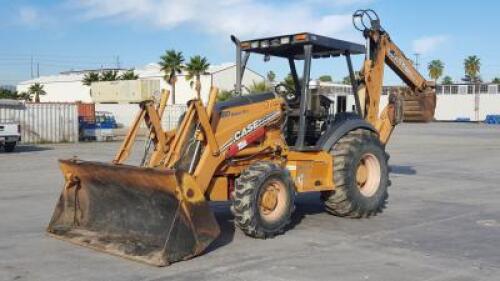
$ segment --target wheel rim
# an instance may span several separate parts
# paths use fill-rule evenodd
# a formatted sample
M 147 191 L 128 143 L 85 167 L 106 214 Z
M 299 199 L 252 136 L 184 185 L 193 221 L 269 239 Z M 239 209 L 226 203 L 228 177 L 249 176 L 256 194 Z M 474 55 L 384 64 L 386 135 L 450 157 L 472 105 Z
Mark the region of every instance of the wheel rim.
M 380 184 L 381 170 L 380 162 L 376 156 L 370 153 L 366 153 L 360 160 L 357 169 L 356 175 L 356 179 L 357 185 L 362 195 L 369 197 L 375 194 L 378 189 Z
M 271 222 L 275 221 L 279 219 L 283 213 L 286 207 L 286 187 L 282 181 L 274 179 L 267 182 L 262 191 L 259 200 L 259 206 L 260 216 L 266 221 Z

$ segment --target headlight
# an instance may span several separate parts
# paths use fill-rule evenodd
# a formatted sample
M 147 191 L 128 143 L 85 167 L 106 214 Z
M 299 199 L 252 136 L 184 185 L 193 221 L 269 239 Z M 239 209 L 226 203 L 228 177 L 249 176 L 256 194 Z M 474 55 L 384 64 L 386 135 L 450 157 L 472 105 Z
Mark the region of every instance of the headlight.
M 258 41 L 254 41 L 252 42 L 251 43 L 251 48 L 258 48 L 259 46 L 259 42 Z
M 268 48 L 269 46 L 269 40 L 264 40 L 260 42 L 260 47 L 263 48 Z

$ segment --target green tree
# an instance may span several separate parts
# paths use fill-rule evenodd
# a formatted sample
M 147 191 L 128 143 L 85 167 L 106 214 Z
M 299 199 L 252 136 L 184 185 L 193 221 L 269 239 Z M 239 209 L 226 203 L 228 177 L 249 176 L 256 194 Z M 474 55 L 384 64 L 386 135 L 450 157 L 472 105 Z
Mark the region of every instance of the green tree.
M 100 75 L 99 81 L 114 81 L 118 80 L 119 76 L 118 77 L 118 72 L 114 70 L 110 70 L 106 71 L 103 71 Z
M 319 77 L 319 80 L 322 82 L 332 82 L 333 80 L 331 76 L 329 75 L 323 75 Z
M 349 85 L 351 84 L 351 80 L 349 75 L 348 75 L 344 77 L 342 81 L 342 84 Z
M 261 93 L 265 92 L 270 91 L 270 87 L 265 81 L 257 82 L 253 81 L 251 86 L 248 89 L 250 93 Z
M 0 99 L 15 99 L 17 98 L 17 94 L 16 91 L 12 91 L 8 89 L 0 88 Z
M 45 87 L 39 83 L 35 83 L 28 88 L 28 92 L 30 95 L 34 95 L 34 99 L 36 103 L 39 103 L 40 101 L 40 96 L 46 94 L 46 92 L 43 88 Z
M 184 59 L 182 52 L 178 52 L 172 49 L 165 51 L 165 55 L 161 55 L 159 64 L 161 67 L 161 69 L 164 73 L 164 79 L 172 88 L 172 103 L 175 104 L 175 85 L 177 81 L 177 75 L 181 73 L 184 67 L 183 65 Z
M 197 55 L 190 58 L 190 61 L 186 65 L 186 72 L 187 70 L 186 80 L 190 82 L 191 88 L 194 85 L 198 99 L 201 99 L 201 75 L 206 74 L 208 69 L 210 65 L 208 62 L 207 58 L 203 57 L 199 55 Z
M 122 80 L 137 80 L 139 77 L 134 71 L 133 69 L 129 70 L 128 70 L 120 75 L 119 79 Z
M 350 75 L 345 76 L 342 80 L 341 83 L 346 85 L 350 85 L 352 84 L 351 82 Z M 361 76 L 361 75 L 360 71 L 355 71 L 354 74 L 355 75 L 355 79 L 359 81 L 359 80 Z
M 17 94 L 17 98 L 18 100 L 22 100 L 30 102 L 32 101 L 31 95 L 29 93 L 25 92 L 21 92 Z
M 475 56 L 470 56 L 465 59 L 464 62 L 464 68 L 467 80 L 471 82 L 472 83 L 477 83 L 478 81 L 480 70 L 481 64 L 480 60 L 477 56 L 473 55 Z
M 496 84 L 500 84 L 500 77 L 495 77 L 492 81 L 492 83 Z
M 275 81 L 276 77 L 276 75 L 273 71 L 269 71 L 266 75 L 267 81 L 271 82 L 271 83 Z
M 445 76 L 442 80 L 442 85 L 449 85 L 453 84 L 453 80 L 452 77 L 448 76 Z
M 289 73 L 285 78 L 283 81 L 283 85 L 284 83 L 288 88 L 293 89 L 295 89 L 295 85 L 293 77 L 291 73 Z M 301 80 L 303 79 L 299 78 L 299 84 L 303 81 Z
M 89 72 L 85 74 L 82 81 L 83 85 L 90 86 L 91 86 L 92 83 L 95 82 L 99 81 L 99 74 L 96 72 Z
M 429 76 L 432 79 L 437 83 L 438 79 L 443 75 L 444 65 L 444 63 L 440 60 L 432 60 L 428 65 L 427 67 Z
M 232 91 L 222 90 L 218 93 L 217 97 L 217 101 L 221 102 L 224 101 L 231 99 L 233 97 L 233 93 Z

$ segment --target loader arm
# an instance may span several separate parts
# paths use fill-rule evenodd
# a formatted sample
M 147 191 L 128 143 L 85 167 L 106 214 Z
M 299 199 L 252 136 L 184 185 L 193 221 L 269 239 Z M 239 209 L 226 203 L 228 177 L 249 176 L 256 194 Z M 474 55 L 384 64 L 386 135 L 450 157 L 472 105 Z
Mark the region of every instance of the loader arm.
M 367 51 L 362 70 L 360 72 L 360 81 L 357 93 L 361 106 L 360 110 L 365 119 L 377 129 L 380 139 L 383 144 L 387 143 L 395 126 L 402 121 L 404 114 L 403 104 L 406 98 L 399 93 L 391 93 L 388 105 L 379 113 L 380 98 L 382 94 L 385 63 L 398 75 L 409 88 L 413 98 L 421 105 L 425 121 L 429 121 L 433 118 L 436 100 L 435 95 L 434 82 L 428 81 L 423 77 L 401 50 L 391 39 L 389 35 L 380 25 L 380 21 L 376 13 L 371 10 L 359 10 L 354 13 L 353 18 L 355 26 L 358 30 L 362 31 L 366 41 Z M 368 27 L 366 24 L 366 19 L 371 23 Z

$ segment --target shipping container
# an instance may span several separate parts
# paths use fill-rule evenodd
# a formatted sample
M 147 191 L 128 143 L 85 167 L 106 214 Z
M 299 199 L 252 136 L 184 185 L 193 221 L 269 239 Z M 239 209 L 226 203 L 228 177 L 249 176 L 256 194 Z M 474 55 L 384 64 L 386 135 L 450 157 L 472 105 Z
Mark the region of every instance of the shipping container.
M 131 80 L 105 81 L 92 83 L 91 88 L 92 98 L 95 103 L 138 103 L 142 101 L 154 99 L 160 95 L 160 82 L 159 78 L 154 80 Z
M 77 102 L 78 112 L 78 117 L 81 119 L 89 122 L 95 120 L 95 104 L 93 103 L 87 103 Z
M 9 120 L 17 122 L 21 125 L 21 135 L 22 143 L 49 143 L 78 142 L 78 106 L 74 103 L 24 103 L 24 104 L 13 106 L 4 106 L 0 105 L 0 120 Z

